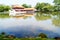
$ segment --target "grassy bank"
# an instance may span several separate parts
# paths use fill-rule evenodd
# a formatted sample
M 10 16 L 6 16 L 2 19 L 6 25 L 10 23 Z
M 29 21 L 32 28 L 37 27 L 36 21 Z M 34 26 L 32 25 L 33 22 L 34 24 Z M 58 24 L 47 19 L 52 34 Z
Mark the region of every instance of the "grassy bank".
M 36 37 L 32 38 L 34 37 L 31 37 L 19 38 L 13 35 L 7 34 L 4 32 L 3 31 L 0 35 L 0 40 L 56 40 L 53 38 L 47 38 L 46 35 L 41 33 L 40 36 Z
M 43 38 L 0 38 L 0 40 L 55 40 L 55 39 Z
M 9 18 L 9 14 L 7 13 L 0 13 L 0 18 Z

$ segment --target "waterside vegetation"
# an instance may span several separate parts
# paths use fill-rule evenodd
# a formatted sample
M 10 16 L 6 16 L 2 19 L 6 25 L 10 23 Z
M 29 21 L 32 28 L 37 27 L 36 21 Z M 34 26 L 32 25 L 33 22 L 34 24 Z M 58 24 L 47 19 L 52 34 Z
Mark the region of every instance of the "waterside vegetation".
M 3 31 L 0 35 L 0 40 L 56 40 L 53 38 L 49 38 L 44 34 L 42 33 L 38 35 L 39 36 L 35 38 L 31 37 L 27 38 L 29 37 L 24 38 L 20 38 L 16 37 L 13 35 L 6 35 L 5 31 L 4 33 Z
M 38 2 L 34 8 L 37 10 L 35 11 L 42 12 L 53 12 L 60 11 L 60 0 L 55 0 L 53 1 L 54 5 L 52 5 L 48 3 L 42 3 Z M 8 11 L 12 8 L 10 6 L 2 4 L 0 4 L 0 12 L 3 12 Z M 23 4 L 22 5 L 23 7 L 28 8 L 32 8 L 32 6 L 31 5 Z

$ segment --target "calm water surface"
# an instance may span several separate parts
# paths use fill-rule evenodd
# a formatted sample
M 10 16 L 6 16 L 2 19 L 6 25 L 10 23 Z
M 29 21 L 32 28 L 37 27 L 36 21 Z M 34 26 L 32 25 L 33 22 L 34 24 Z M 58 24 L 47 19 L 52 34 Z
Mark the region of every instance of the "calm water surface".
M 46 14 L 42 14 L 38 13 L 34 15 L 28 15 L 17 17 L 8 17 L 8 16 L 5 18 L 1 18 L 0 16 L 0 34 L 2 32 L 6 32 L 6 33 L 14 35 L 18 37 L 27 37 L 25 36 L 30 37 L 30 36 L 35 37 L 39 35 L 37 34 L 44 33 L 47 35 L 49 36 L 47 37 L 54 37 L 58 36 L 59 38 L 60 34 L 60 16 L 58 15 Z

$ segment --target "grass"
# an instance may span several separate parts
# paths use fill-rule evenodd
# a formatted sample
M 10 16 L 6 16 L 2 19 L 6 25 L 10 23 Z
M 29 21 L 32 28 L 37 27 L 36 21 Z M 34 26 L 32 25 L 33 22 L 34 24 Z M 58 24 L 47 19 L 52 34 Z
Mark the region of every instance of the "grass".
M 43 38 L 0 38 L 0 40 L 55 40 L 55 39 Z

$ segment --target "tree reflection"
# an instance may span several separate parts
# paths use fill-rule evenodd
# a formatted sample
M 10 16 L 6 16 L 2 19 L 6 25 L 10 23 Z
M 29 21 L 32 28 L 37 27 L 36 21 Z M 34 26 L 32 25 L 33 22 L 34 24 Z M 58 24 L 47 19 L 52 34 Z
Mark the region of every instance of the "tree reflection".
M 56 16 L 58 17 L 56 19 L 55 17 L 52 21 L 54 25 L 59 26 L 60 26 L 60 14 Z
M 60 26 L 60 19 L 54 19 L 53 22 L 53 24 L 57 25 L 55 26 Z
M 1 14 L 0 12 L 0 18 L 9 18 L 10 17 L 8 13 L 5 13 Z
M 52 17 L 48 14 L 42 13 L 36 13 L 36 14 L 35 16 L 36 20 L 40 21 L 38 20 L 46 20 L 51 18 Z
M 10 18 L 10 17 L 19 19 L 22 18 L 24 19 L 31 18 L 32 15 L 33 17 L 33 14 L 26 14 L 22 16 L 9 16 L 9 13 L 0 13 L 0 18 Z

